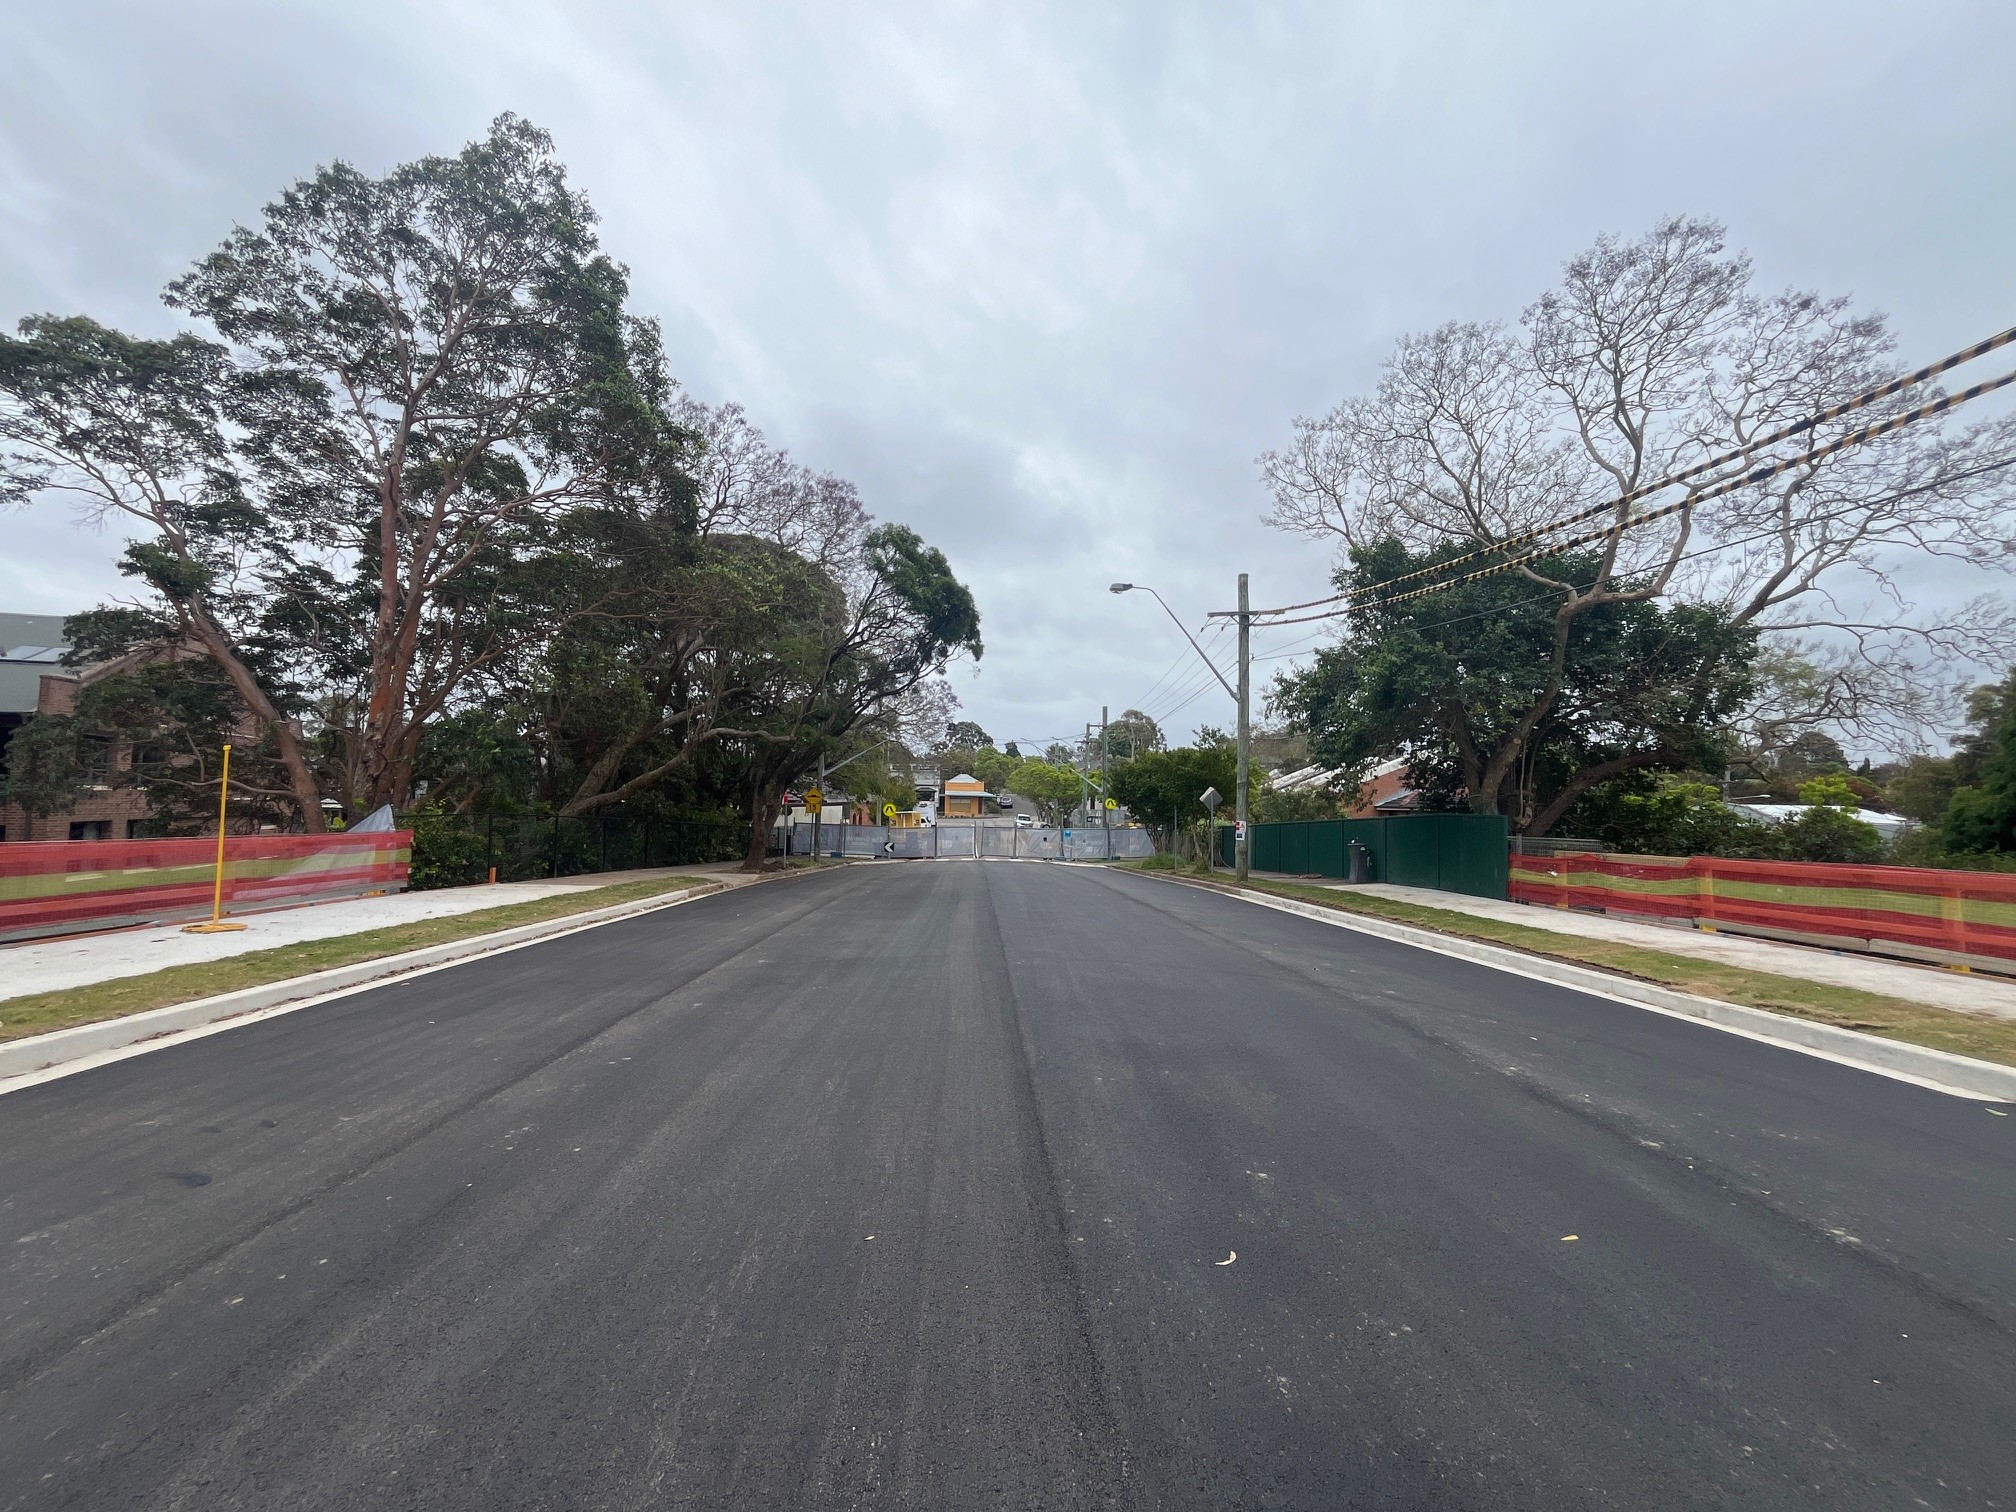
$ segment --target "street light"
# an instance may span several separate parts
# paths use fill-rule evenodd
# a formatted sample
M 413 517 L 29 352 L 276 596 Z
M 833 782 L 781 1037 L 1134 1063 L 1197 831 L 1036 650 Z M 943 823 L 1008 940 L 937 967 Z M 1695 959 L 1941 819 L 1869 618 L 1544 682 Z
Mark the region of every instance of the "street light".
M 1150 593 L 1162 607 L 1228 694 L 1237 702 L 1238 696 L 1236 691 L 1211 660 L 1180 619 L 1174 613 L 1156 590 L 1149 586 L 1127 583 L 1112 583 L 1108 590 L 1116 595 L 1131 591 L 1144 591 Z
M 1137 589 L 1152 594 L 1236 704 L 1237 712 L 1236 813 L 1238 826 L 1235 853 L 1237 880 L 1243 884 L 1248 876 L 1250 850 L 1249 800 L 1250 744 L 1250 616 L 1247 574 L 1239 574 L 1238 646 L 1238 688 L 1232 687 L 1159 593 L 1143 584 L 1113 583 L 1108 590 L 1117 595 Z

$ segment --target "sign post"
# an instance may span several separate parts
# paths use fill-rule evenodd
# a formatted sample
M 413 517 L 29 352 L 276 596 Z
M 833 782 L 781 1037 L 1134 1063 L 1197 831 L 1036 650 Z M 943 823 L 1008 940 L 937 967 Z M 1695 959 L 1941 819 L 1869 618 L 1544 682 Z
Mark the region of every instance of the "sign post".
M 220 775 L 219 815 L 213 891 L 213 911 L 209 921 L 184 926 L 182 932 L 203 933 L 240 932 L 248 927 L 242 923 L 222 921 L 221 916 L 221 898 L 225 857 L 225 832 L 228 802 L 228 785 L 231 745 L 226 742 L 222 748 L 222 763 Z
M 1207 842 L 1205 850 L 1208 871 L 1215 870 L 1215 811 L 1222 802 L 1222 797 L 1214 786 L 1209 786 L 1198 800 L 1207 809 Z
M 812 855 L 815 861 L 821 857 L 821 822 L 823 818 L 824 796 L 823 791 L 816 786 L 807 790 L 804 796 L 806 805 L 814 813 L 814 834 Z

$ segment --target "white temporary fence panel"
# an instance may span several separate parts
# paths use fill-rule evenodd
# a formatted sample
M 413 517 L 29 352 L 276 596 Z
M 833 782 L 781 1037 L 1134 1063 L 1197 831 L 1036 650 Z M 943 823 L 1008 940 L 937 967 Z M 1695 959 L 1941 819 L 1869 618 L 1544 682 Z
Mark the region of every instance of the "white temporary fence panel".
M 1152 833 L 1143 829 L 1028 827 L 1000 824 L 944 824 L 904 829 L 886 826 L 818 825 L 817 854 L 830 857 L 913 859 L 957 859 L 974 858 L 1069 860 L 1133 859 L 1157 853 Z M 815 855 L 812 824 L 783 826 L 790 856 Z

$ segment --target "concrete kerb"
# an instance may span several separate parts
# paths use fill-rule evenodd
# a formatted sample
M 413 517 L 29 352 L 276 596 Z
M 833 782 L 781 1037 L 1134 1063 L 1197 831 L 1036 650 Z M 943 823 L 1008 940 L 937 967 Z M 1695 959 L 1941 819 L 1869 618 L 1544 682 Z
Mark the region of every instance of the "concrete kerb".
M 394 978 L 453 965 L 746 886 L 818 872 L 812 869 L 715 882 L 387 956 L 215 996 L 0 1043 L 0 1095 L 93 1065 L 345 996 Z
M 1994 1101 L 2016 1101 L 2016 1068 L 1742 1005 L 1728 1003 L 1492 944 L 1234 887 L 1142 874 L 1432 951 L 1638 1007 L 1703 1022 L 1715 1028 L 1949 1094 Z

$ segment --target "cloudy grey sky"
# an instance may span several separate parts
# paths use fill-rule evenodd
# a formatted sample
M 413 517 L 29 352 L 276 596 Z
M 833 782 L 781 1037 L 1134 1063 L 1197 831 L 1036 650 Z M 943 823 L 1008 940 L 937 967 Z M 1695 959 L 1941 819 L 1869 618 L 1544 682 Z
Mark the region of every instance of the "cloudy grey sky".
M 954 680 L 968 711 L 998 737 L 1053 737 L 1145 698 L 1179 733 L 1230 712 L 1151 601 L 1104 592 L 1116 577 L 1154 584 L 1193 625 L 1249 570 L 1261 604 L 1309 597 L 1326 578 L 1323 551 L 1267 530 L 1252 458 L 1286 436 L 1290 420 L 1368 387 L 1395 336 L 1449 318 L 1510 318 L 1598 231 L 1636 232 L 1669 210 L 1722 217 L 1770 284 L 1813 285 L 1891 312 L 1908 358 L 1927 359 L 2016 320 L 2010 266 L 2016 219 L 2016 7 L 2007 0 L 1684 0 L 1254 4 L 689 5 L 523 0 L 307 1 L 0 0 L 0 318 L 78 310 L 149 333 L 174 328 L 157 290 L 289 181 L 338 156 L 371 170 L 460 145 L 504 109 L 543 124 L 604 218 L 604 244 L 633 269 L 637 307 L 662 318 L 675 373 L 703 400 L 736 399 L 801 460 L 854 477 L 877 516 L 908 522 L 946 550 L 981 599 L 988 656 Z M 65 613 L 114 591 L 117 544 L 46 508 L 0 520 L 0 609 Z

